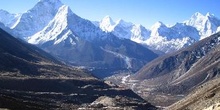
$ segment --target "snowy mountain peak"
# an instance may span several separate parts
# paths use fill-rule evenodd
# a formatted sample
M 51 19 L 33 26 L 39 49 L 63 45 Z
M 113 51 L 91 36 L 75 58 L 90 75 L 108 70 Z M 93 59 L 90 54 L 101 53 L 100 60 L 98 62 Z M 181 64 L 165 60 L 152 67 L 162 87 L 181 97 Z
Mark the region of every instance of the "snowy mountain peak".
M 156 22 L 151 28 L 151 30 L 162 27 L 167 27 L 165 24 L 160 21 Z
M 9 28 L 13 26 L 19 18 L 20 16 L 20 14 L 12 14 L 4 10 L 0 9 L 0 22 L 2 22 L 5 26 L 9 27 Z
M 131 40 L 136 42 L 139 43 L 143 43 L 143 41 L 147 40 L 149 38 L 150 34 L 150 30 L 147 29 L 143 26 L 139 24 L 136 24 L 132 27 L 131 32 L 131 39 L 130 37 Z
M 164 24 L 162 22 L 159 21 L 154 24 L 154 25 L 151 27 L 151 35 L 153 37 L 163 36 L 163 35 L 160 35 L 164 33 L 168 33 L 169 30 L 168 27 Z M 165 37 L 165 36 L 164 36 Z
M 134 26 L 132 27 L 138 28 L 140 30 L 144 30 L 151 31 L 147 29 L 143 26 L 144 25 L 139 24 L 134 24 Z
M 28 38 L 28 42 L 34 44 L 40 44 L 45 43 L 45 42 L 54 40 L 55 43 L 54 44 L 60 43 L 62 38 L 64 40 L 68 38 L 67 36 L 72 33 L 68 28 L 68 17 L 72 15 L 73 15 L 73 13 L 69 7 L 69 6 L 64 5 L 60 7 L 56 15 L 55 16 L 43 30 Z M 71 25 L 70 23 L 69 25 Z
M 107 23 L 105 24 L 110 23 L 108 24 L 114 25 L 114 21 L 112 19 L 109 15 L 105 16 L 101 21 L 103 23 Z
M 201 37 L 201 39 L 205 38 L 211 35 L 212 34 L 216 33 L 217 29 L 220 25 L 220 20 L 217 18 L 212 14 L 208 13 L 205 15 L 203 15 L 197 12 L 198 13 L 196 13 L 188 20 L 184 22 L 187 25 L 194 27 L 198 30 Z
M 102 31 L 91 22 L 80 17 L 73 13 L 71 9 L 68 6 L 64 5 L 62 6 L 61 6 L 55 16 L 47 25 L 44 29 L 38 32 L 32 36 L 28 37 L 28 42 L 34 44 L 42 44 L 49 41 L 52 42 L 56 42 L 53 44 L 57 44 L 67 39 L 69 39 L 69 41 L 72 39 L 75 39 L 72 37 L 76 37 L 76 36 L 84 40 L 91 41 L 91 40 L 101 38 L 101 37 L 104 38 L 107 34 Z
M 64 4 L 59 0 L 40 0 L 32 9 L 28 10 L 28 12 L 31 11 L 38 10 L 42 11 L 43 10 L 54 13 L 55 12 L 50 11 L 53 10 L 57 10 Z M 46 9 L 41 9 L 44 8 Z
M 195 18 L 193 19 L 204 17 L 204 15 L 198 12 L 194 13 L 196 14 L 193 14 L 191 18 Z
M 130 39 L 131 40 L 139 43 L 143 40 L 144 40 L 150 35 L 150 31 L 146 29 L 146 28 L 139 24 L 135 24 L 128 22 L 127 22 L 122 19 L 120 19 L 115 22 L 112 20 L 110 16 L 108 16 L 104 17 L 101 21 L 101 22 L 94 23 L 96 26 L 102 29 L 102 31 L 114 33 L 113 34 L 116 36 L 120 38 Z
M 115 23 L 110 16 L 105 16 L 100 22 L 100 26 L 99 26 L 103 31 L 107 32 L 111 32 L 113 30 Z
M 69 7 L 70 6 L 64 5 L 61 7 L 60 8 L 57 13 L 59 13 L 66 16 L 73 14 L 73 13 Z
M 40 0 L 34 7 L 21 15 L 21 16 L 12 28 L 17 35 L 18 36 L 22 39 L 25 39 L 25 41 L 28 37 L 33 35 L 43 29 L 54 17 L 58 11 L 58 10 L 63 4 L 59 1 L 61 0 Z
M 196 13 L 192 15 L 190 19 L 199 19 L 203 20 L 206 19 L 207 21 L 207 19 L 215 17 L 213 13 L 212 15 L 209 11 L 206 15 L 204 15 L 198 12 L 196 12 Z

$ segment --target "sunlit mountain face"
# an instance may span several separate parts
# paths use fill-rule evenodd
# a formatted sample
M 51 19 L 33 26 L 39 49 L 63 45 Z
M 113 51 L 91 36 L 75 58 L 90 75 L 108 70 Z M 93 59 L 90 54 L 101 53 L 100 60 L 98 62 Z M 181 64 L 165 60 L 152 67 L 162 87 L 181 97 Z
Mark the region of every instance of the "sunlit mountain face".
M 117 1 L 117 4 L 113 5 L 115 1 L 104 1 L 99 1 L 99 3 L 88 1 L 90 7 L 82 7 L 88 3 L 83 3 L 79 11 L 71 4 L 65 4 L 61 2 L 63 0 L 39 0 L 33 7 L 21 13 L 13 14 L 0 8 L 0 108 L 15 109 L 83 109 L 132 110 L 153 110 L 157 109 L 180 110 L 184 109 L 195 110 L 211 109 L 219 107 L 219 81 L 220 67 L 219 63 L 220 21 L 218 17 L 211 13 L 203 14 L 197 12 L 183 22 L 174 20 L 183 17 L 191 8 L 182 10 L 185 0 L 176 10 L 181 10 L 180 14 L 175 16 L 170 12 L 164 17 L 153 19 L 158 21 L 151 26 L 140 24 L 145 16 L 149 14 L 145 9 L 147 5 L 155 1 L 140 1 L 133 3 L 130 1 L 126 1 L 126 5 L 119 9 L 114 8 L 124 1 Z M 95 18 L 98 13 L 105 11 L 106 15 L 111 11 L 115 11 L 113 15 L 109 15 L 100 20 L 92 21 L 87 18 L 83 18 L 83 11 L 88 8 L 89 10 L 86 15 L 91 15 Z M 125 20 L 130 18 L 114 20 L 115 15 L 120 12 L 122 17 L 127 14 L 138 20 L 130 22 Z M 104 8 L 94 13 L 91 7 L 100 8 L 100 2 Z M 151 22 L 154 12 L 152 15 L 147 17 L 143 22 Z M 173 21 L 172 26 L 164 22 L 169 19 Z M 78 5 L 81 1 L 65 1 L 65 3 L 73 2 Z M 169 1 L 165 1 L 162 5 L 169 6 Z M 157 13 L 158 16 L 163 16 L 165 13 Z M 146 4 L 144 9 L 140 3 Z M 111 8 L 108 13 L 105 9 Z M 200 11 L 204 13 L 205 7 Z M 4 5 L 6 1 L 0 1 Z M 158 7 L 162 3 L 157 2 Z M 210 7 L 209 2 L 205 6 Z M 131 5 L 133 10 L 128 9 Z M 165 12 L 168 9 L 162 8 Z M 133 14 L 134 9 L 138 10 Z M 178 0 L 178 5 L 182 2 Z M 215 4 L 211 8 L 215 9 Z M 176 4 L 173 0 L 172 4 Z M 19 7 L 13 7 L 19 9 Z

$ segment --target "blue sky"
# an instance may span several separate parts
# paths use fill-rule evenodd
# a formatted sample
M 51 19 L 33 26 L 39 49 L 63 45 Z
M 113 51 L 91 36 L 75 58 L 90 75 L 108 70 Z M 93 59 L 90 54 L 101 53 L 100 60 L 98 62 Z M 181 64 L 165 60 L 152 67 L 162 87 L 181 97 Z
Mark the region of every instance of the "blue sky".
M 107 15 L 111 16 L 115 20 L 121 18 L 126 21 L 144 25 L 149 29 L 154 23 L 158 21 L 162 21 L 163 23 L 172 25 L 177 22 L 182 22 L 190 18 L 195 12 L 199 12 L 205 15 L 208 11 L 213 14 L 220 19 L 220 10 L 219 6 L 220 4 L 220 0 L 60 0 L 65 4 L 69 6 L 73 11 L 75 13 L 83 18 L 95 21 L 99 21 L 100 20 Z M 39 0 L 0 0 L 0 9 L 4 9 L 12 13 L 21 13 L 33 7 Z

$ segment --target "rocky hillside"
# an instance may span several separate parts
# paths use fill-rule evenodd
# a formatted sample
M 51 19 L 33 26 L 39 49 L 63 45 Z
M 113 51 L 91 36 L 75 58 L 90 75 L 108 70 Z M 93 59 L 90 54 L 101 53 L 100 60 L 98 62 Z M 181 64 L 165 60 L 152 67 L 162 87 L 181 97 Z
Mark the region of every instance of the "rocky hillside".
M 182 109 L 193 110 L 218 110 L 220 107 L 220 78 L 216 78 L 216 79 L 209 81 L 206 83 L 198 87 L 184 98 L 181 100 L 170 106 L 165 109 L 169 110 L 178 110 Z

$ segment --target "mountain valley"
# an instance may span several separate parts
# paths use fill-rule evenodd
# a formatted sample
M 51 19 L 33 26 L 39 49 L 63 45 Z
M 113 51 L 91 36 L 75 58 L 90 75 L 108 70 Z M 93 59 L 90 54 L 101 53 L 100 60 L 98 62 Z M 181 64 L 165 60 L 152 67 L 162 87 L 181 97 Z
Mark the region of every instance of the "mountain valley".
M 91 21 L 81 17 L 72 11 L 70 7 L 62 3 L 61 0 L 39 0 L 33 7 L 23 13 L 13 14 L 0 8 L 0 109 L 23 110 L 39 110 L 58 109 L 67 110 L 71 109 L 86 110 L 158 110 L 162 109 L 169 110 L 218 110 L 220 103 L 220 80 L 220 19 L 208 12 L 204 15 L 198 12 L 192 15 L 189 19 L 182 22 L 177 22 L 173 25 L 167 25 L 160 21 L 156 22 L 152 27 L 148 29 L 140 24 L 136 24 L 120 19 L 115 21 L 109 16 L 104 17 L 101 21 Z

